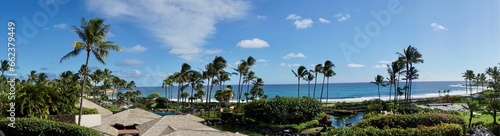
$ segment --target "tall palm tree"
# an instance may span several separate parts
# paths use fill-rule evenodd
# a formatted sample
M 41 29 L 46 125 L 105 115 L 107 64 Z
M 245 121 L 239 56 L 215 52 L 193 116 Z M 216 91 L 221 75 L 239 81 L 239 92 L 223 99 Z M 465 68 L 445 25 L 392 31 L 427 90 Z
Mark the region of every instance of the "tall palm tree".
M 335 67 L 333 63 L 329 60 L 328 60 L 326 61 L 325 62 L 322 70 L 323 76 L 323 81 L 321 93 L 320 97 L 320 101 L 322 100 L 323 92 L 325 82 L 326 74 L 325 76 L 326 71 L 332 70 L 333 67 Z
M 308 83 L 308 97 L 311 97 L 310 92 L 310 82 L 315 79 L 316 79 L 315 76 L 310 72 L 314 72 L 311 70 L 308 72 L 307 73 L 307 74 L 305 78 L 304 77 L 305 81 L 309 82 Z
M 474 78 L 474 76 L 475 76 L 473 71 L 471 70 L 465 70 L 467 71 L 463 73 L 462 78 L 463 76 L 466 82 L 466 94 L 468 89 L 470 89 L 467 87 L 472 85 L 471 82 Z M 470 91 L 472 94 L 472 88 L 471 86 Z
M 215 77 L 217 77 L 217 80 L 220 81 L 221 77 L 220 73 L 222 73 L 227 66 L 227 62 L 224 58 L 220 56 L 216 56 L 212 62 L 212 68 L 208 69 L 211 70 L 213 70 L 211 74 L 213 74 L 210 76 Z M 215 81 L 212 77 L 212 83 L 211 84 L 212 86 L 209 93 L 210 93 L 209 96 L 211 98 L 211 91 L 212 93 L 214 83 L 217 83 L 213 81 Z M 210 102 L 212 100 L 210 99 L 209 99 Z
M 491 87 L 496 91 L 498 91 L 500 88 L 500 86 L 498 82 L 500 79 L 500 70 L 496 65 L 495 67 L 491 67 L 487 68 L 486 73 L 492 80 L 492 83 L 491 81 L 489 87 Z
M 97 88 L 97 84 L 101 82 L 103 78 L 104 74 L 102 70 L 101 69 L 97 69 L 97 70 L 93 72 L 93 73 L 89 75 L 90 80 L 94 82 L 94 89 L 93 87 L 94 92 L 97 92 L 100 90 Z M 96 97 L 95 95 L 98 93 L 95 93 L 94 97 L 95 99 Z
M 263 89 L 260 87 L 264 86 L 264 80 L 263 82 L 262 78 L 258 78 L 253 82 L 253 86 L 250 93 L 252 94 L 252 100 L 258 97 L 259 98 L 263 97 L 264 95 Z
M 250 87 L 250 83 L 254 81 L 257 77 L 255 76 L 255 72 L 251 71 L 250 71 L 244 81 L 244 83 L 247 83 L 247 89 L 246 93 L 249 93 Z
M 2 72 L 1 75 L 2 77 L 6 77 L 4 75 L 4 72 L 8 70 L 9 69 L 9 65 L 7 60 L 2 60 L 1 62 L 0 60 L 1 65 L 0 70 Z
M 380 91 L 379 89 L 381 84 L 382 85 L 385 83 L 384 78 L 382 75 L 378 75 L 375 77 L 375 81 L 369 83 L 371 83 L 377 85 L 379 100 L 381 100 Z
M 61 63 L 65 60 L 79 55 L 82 50 L 86 50 L 86 56 L 85 67 L 89 67 L 88 66 L 89 61 L 91 52 L 94 56 L 100 63 L 105 64 L 104 58 L 108 56 L 110 51 L 121 51 L 121 48 L 112 41 L 106 41 L 105 37 L 109 31 L 110 25 L 104 24 L 104 19 L 98 18 L 94 18 L 87 21 L 83 17 L 81 20 L 81 24 L 80 28 L 76 26 L 72 27 L 76 34 L 81 38 L 82 42 L 77 41 L 73 42 L 74 50 L 70 52 L 61 58 L 60 63 Z M 82 110 L 83 97 L 84 89 L 83 87 L 85 83 L 87 77 L 85 74 L 83 77 L 82 89 L 80 97 L 80 111 L 78 124 L 79 126 L 81 122 Z
M 29 84 L 34 84 L 38 78 L 38 75 L 35 70 L 31 70 L 29 75 L 27 75 L 28 77 L 27 82 L 31 83 Z
M 400 89 L 399 85 L 401 73 L 403 72 L 402 70 L 404 69 L 405 65 L 404 66 L 404 61 L 401 59 L 399 59 L 391 63 L 391 67 L 392 73 L 397 74 L 397 78 L 395 78 L 395 82 L 394 83 L 395 87 L 394 98 L 394 102 L 396 103 L 398 94 Z
M 185 87 L 183 84 L 186 82 L 190 81 L 189 80 L 188 74 L 191 72 L 191 66 L 189 64 L 185 63 L 183 63 L 181 69 L 181 71 L 179 72 L 174 73 L 175 77 L 176 77 L 176 81 L 178 84 L 178 95 L 177 99 L 178 105 L 178 110 L 180 107 L 180 102 L 181 94 L 182 94 Z
M 315 67 L 314 71 L 315 75 L 314 78 L 315 76 L 314 90 L 313 94 L 313 98 L 315 98 L 316 95 L 315 94 L 316 90 L 318 73 L 321 73 L 323 69 L 323 68 L 322 64 L 319 64 L 315 65 Z
M 468 102 L 467 100 L 467 109 L 468 109 L 470 113 L 469 122 L 469 128 L 471 128 L 471 125 L 474 111 L 476 111 L 480 108 L 478 103 L 477 101 L 473 101 L 469 100 Z
M 200 72 L 194 70 L 190 70 L 188 73 L 189 82 L 191 86 L 191 96 L 189 96 L 194 98 L 194 91 L 196 87 L 197 84 L 203 83 L 201 76 L 202 78 L 202 76 Z M 194 101 L 190 101 L 192 105 L 193 102 Z
M 327 87 L 326 91 L 327 89 L 326 94 L 327 100 L 326 98 L 326 103 L 328 103 L 329 95 L 329 85 L 330 81 L 329 83 L 329 78 L 336 75 L 336 73 L 332 70 L 331 69 L 327 71 L 326 70 L 325 75 L 327 79 Z
M 298 67 L 297 71 L 296 73 L 293 69 L 291 70 L 292 72 L 295 76 L 296 78 L 297 76 L 298 85 L 297 83 L 298 87 L 298 91 L 297 93 L 298 93 L 297 97 L 300 97 L 300 80 L 304 78 L 307 73 L 307 71 L 306 67 L 301 65 L 301 66 Z
M 480 73 L 479 78 L 478 78 L 480 82 L 482 87 L 482 91 L 484 91 L 484 83 L 486 80 L 486 78 L 485 73 Z
M 244 60 L 241 60 L 240 63 L 239 63 L 237 68 L 234 68 L 234 70 L 238 72 L 239 76 L 237 94 L 238 92 L 237 97 L 237 107 L 239 107 L 241 96 L 242 89 L 241 84 L 242 77 L 247 75 L 248 73 L 249 67 L 248 63 Z
M 410 73 L 409 69 L 414 66 L 412 65 L 415 64 L 420 63 L 424 63 L 424 61 L 422 58 L 422 54 L 415 48 L 410 45 L 405 49 L 404 48 L 403 53 L 398 52 L 395 54 L 398 54 L 400 59 L 402 59 L 404 62 L 407 70 L 406 75 L 410 75 Z M 404 94 L 408 94 L 406 98 L 407 103 L 411 97 L 412 90 L 411 92 L 412 87 L 411 80 L 411 76 L 410 78 L 406 78 L 406 86 L 408 86 L 407 93 Z
M 497 118 L 496 120 L 497 114 L 498 111 L 499 113 L 500 109 L 500 100 L 498 99 L 491 99 L 487 107 L 492 113 L 494 124 L 497 124 Z

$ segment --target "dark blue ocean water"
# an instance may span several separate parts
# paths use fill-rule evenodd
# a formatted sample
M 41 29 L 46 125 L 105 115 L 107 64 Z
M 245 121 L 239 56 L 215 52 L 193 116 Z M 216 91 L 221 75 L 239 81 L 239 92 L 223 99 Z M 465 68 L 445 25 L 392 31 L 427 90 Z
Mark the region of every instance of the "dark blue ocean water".
M 378 98 L 377 85 L 366 82 L 364 83 L 334 83 L 328 84 L 328 91 L 326 83 L 323 89 L 323 99 L 328 98 L 328 102 L 337 101 L 361 101 L 371 99 Z M 440 95 L 437 91 L 444 90 L 452 90 L 448 93 L 451 95 L 464 95 L 465 93 L 464 81 L 435 81 L 431 82 L 413 82 L 413 98 L 435 97 Z M 263 86 L 264 93 L 270 98 L 277 96 L 284 96 L 297 97 L 297 84 L 271 84 Z M 162 95 L 166 95 L 164 89 L 159 86 L 157 87 L 136 87 L 137 90 L 141 90 L 141 96 L 146 96 L 152 93 L 156 92 Z M 311 84 L 309 90 L 307 84 L 301 84 L 300 89 L 300 96 L 313 96 L 314 92 L 314 84 Z M 390 86 L 384 87 L 380 86 L 381 99 L 388 99 Z M 322 84 L 317 84 L 316 90 L 316 94 L 314 97 L 319 99 L 322 88 Z M 174 86 L 173 98 L 175 101 L 177 94 L 177 88 Z M 232 85 L 235 93 L 237 96 L 237 85 Z M 215 90 L 219 89 L 219 87 L 215 86 L 211 96 L 215 95 Z M 189 87 L 183 91 L 191 93 L 191 88 Z M 246 92 L 248 86 L 244 86 L 243 92 Z M 394 86 L 392 89 L 392 94 L 394 94 Z M 403 87 L 404 82 L 400 83 Z M 476 87 L 473 87 L 475 93 Z M 482 90 L 480 86 L 478 90 Z

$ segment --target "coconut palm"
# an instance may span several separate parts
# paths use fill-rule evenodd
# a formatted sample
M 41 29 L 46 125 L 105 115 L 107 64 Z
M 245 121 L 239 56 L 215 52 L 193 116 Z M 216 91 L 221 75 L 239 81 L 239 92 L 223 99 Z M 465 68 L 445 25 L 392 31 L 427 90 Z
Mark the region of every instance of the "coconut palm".
M 493 117 L 494 124 L 497 124 L 497 118 L 496 120 L 497 114 L 498 111 L 499 113 L 500 109 L 500 100 L 498 99 L 491 99 L 487 107 L 490 112 L 491 110 L 491 113 Z
M 400 59 L 402 59 L 405 64 L 406 68 L 406 75 L 410 75 L 410 73 L 409 69 L 414 66 L 412 65 L 415 64 L 420 63 L 424 63 L 424 61 L 422 58 L 422 54 L 415 48 L 410 45 L 405 49 L 404 49 L 402 53 L 398 52 L 395 54 L 398 54 Z M 408 86 L 407 94 L 406 99 L 407 103 L 411 97 L 412 90 L 412 79 L 413 78 L 409 77 L 407 78 L 406 79 L 406 86 Z
M 471 70 L 465 70 L 467 71 L 463 73 L 462 78 L 463 76 L 466 82 L 466 94 L 468 89 L 469 89 L 468 86 L 471 86 L 471 82 L 474 78 L 474 76 L 475 76 L 473 71 Z M 470 88 L 470 92 L 472 93 L 472 88 Z
M 35 84 L 37 79 L 38 79 L 38 75 L 35 70 L 31 70 L 29 75 L 27 75 L 28 77 L 27 82 L 31 84 Z
M 325 61 L 323 68 L 321 72 L 323 73 L 323 81 L 321 93 L 320 97 L 320 101 L 322 100 L 323 92 L 325 81 L 326 76 L 325 73 L 330 70 L 334 67 L 335 67 L 333 63 L 331 61 L 327 60 L 328 61 Z
M 403 70 L 405 66 L 404 65 L 404 61 L 401 59 L 399 59 L 391 63 L 391 69 L 392 71 L 390 73 L 394 74 L 394 77 L 397 73 L 397 79 L 395 76 L 394 79 L 395 79 L 393 85 L 394 83 L 395 89 L 394 98 L 394 102 L 398 101 L 397 100 L 397 98 L 399 90 L 396 90 L 399 88 L 400 76 L 403 71 L 401 70 Z
M 331 69 L 325 72 L 325 75 L 327 79 L 327 87 L 326 91 L 327 89 L 326 94 L 327 100 L 326 98 L 326 103 L 328 103 L 329 93 L 329 85 L 330 81 L 329 83 L 329 78 L 336 75 L 336 73 L 332 70 Z
M 323 69 L 323 68 L 322 64 L 317 64 L 315 67 L 314 71 L 315 75 L 314 77 L 315 77 L 314 89 L 313 94 L 313 98 L 315 98 L 315 94 L 316 90 L 318 73 L 321 73 Z
M 304 78 L 306 76 L 307 72 L 307 71 L 306 67 L 301 65 L 301 66 L 298 67 L 297 71 L 296 73 L 293 69 L 291 70 L 292 72 L 295 76 L 296 78 L 297 76 L 298 85 L 297 83 L 298 87 L 298 93 L 297 97 L 300 97 L 300 80 Z
M 251 71 L 250 71 L 244 81 L 244 83 L 247 83 L 247 89 L 246 93 L 249 93 L 250 87 L 250 83 L 254 81 L 257 77 L 255 76 L 255 72 Z
M 237 99 L 237 107 L 239 107 L 241 96 L 242 89 L 241 84 L 242 77 L 246 76 L 248 73 L 249 67 L 248 63 L 244 60 L 240 60 L 240 62 L 237 67 L 238 68 L 234 68 L 235 71 L 239 74 L 238 87 L 237 92 L 238 90 Z
M 252 100 L 258 97 L 259 98 L 263 97 L 264 95 L 263 89 L 261 88 L 264 84 L 264 80 L 263 82 L 262 78 L 258 78 L 253 82 L 253 86 L 250 93 L 252 94 L 252 98 L 253 98 Z
M 379 91 L 380 85 L 384 85 L 385 81 L 384 82 L 384 77 L 382 75 L 378 75 L 375 77 L 375 81 L 369 83 L 371 83 L 377 85 L 379 100 L 381 100 L 380 93 L 380 89 Z
M 474 111 L 476 111 L 480 108 L 479 105 L 477 101 L 473 101 L 469 100 L 468 102 L 467 100 L 467 109 L 468 109 L 470 113 L 469 124 L 469 128 L 471 128 L 471 125 Z
M 194 98 L 194 91 L 196 87 L 197 84 L 203 83 L 201 76 L 202 76 L 200 72 L 194 70 L 190 70 L 188 73 L 189 82 L 191 86 L 191 95 L 190 97 Z M 191 103 L 194 101 L 190 101 Z M 191 100 L 193 100 L 192 98 Z
M 314 75 L 311 73 L 315 71 L 311 70 L 308 72 L 307 73 L 304 79 L 308 82 L 308 97 L 311 97 L 310 92 L 310 82 L 315 79 L 316 79 Z
M 82 50 L 86 50 L 86 56 L 85 67 L 88 67 L 91 52 L 97 60 L 102 64 L 106 64 L 104 60 L 109 54 L 109 51 L 121 51 L 121 48 L 112 41 L 106 41 L 106 36 L 109 31 L 110 25 L 104 24 L 104 19 L 98 18 L 94 18 L 87 21 L 83 17 L 81 20 L 81 24 L 80 28 L 76 26 L 72 27 L 76 34 L 81 38 L 82 42 L 77 41 L 73 42 L 74 50 L 70 52 L 61 58 L 60 63 L 72 57 L 78 56 Z M 83 87 L 85 83 L 87 77 L 85 74 L 83 77 L 80 105 L 80 111 L 78 125 L 80 125 L 82 113 L 82 108 L 84 88 Z
M 92 74 L 89 75 L 89 79 L 94 82 L 94 86 L 93 90 L 94 92 L 98 92 L 100 90 L 98 89 L 97 88 L 97 84 L 101 82 L 103 78 L 104 73 L 103 72 L 101 69 L 99 69 L 95 70 Z M 96 98 L 96 96 L 93 97 Z M 96 94 L 98 93 L 93 93 Z
M 183 63 L 181 67 L 181 71 L 179 72 L 174 73 L 175 80 L 178 84 L 178 95 L 177 99 L 178 105 L 177 103 L 178 110 L 180 107 L 180 102 L 181 94 L 182 94 L 184 89 L 188 86 L 189 86 L 189 84 L 185 86 L 183 84 L 189 81 L 189 75 L 188 75 L 191 71 L 191 66 L 189 64 L 185 63 Z
M 487 79 L 484 73 L 480 73 L 479 78 L 478 76 L 479 82 L 480 82 L 482 87 L 482 91 L 484 91 L 484 83 L 486 80 Z
M 227 66 L 227 62 L 224 58 L 220 56 L 216 56 L 212 62 L 212 65 L 208 65 L 213 67 L 211 68 L 209 68 L 212 78 L 212 79 L 211 86 L 212 84 L 209 94 L 210 99 L 211 97 L 211 91 L 212 93 L 214 83 L 218 83 L 216 82 L 220 81 L 221 77 L 220 73 L 223 73 L 224 70 Z M 217 77 L 217 80 L 213 80 L 213 77 Z M 211 101 L 211 99 L 208 100 Z
M 500 88 L 500 86 L 498 82 L 500 79 L 500 70 L 499 68 L 495 66 L 496 67 L 491 67 L 487 68 L 486 73 L 492 80 L 490 83 L 489 87 L 491 87 L 496 91 L 498 91 Z

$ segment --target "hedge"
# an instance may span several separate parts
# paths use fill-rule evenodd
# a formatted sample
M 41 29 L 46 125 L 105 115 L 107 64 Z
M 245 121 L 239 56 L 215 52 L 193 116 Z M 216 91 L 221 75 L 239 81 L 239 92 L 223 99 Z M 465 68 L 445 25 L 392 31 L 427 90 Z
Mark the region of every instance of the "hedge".
M 245 105 L 244 109 L 245 111 L 245 117 L 251 118 L 256 120 L 257 122 L 261 122 L 271 124 L 297 124 L 303 122 L 309 121 L 311 120 L 322 112 L 322 104 L 316 99 L 307 97 L 303 98 L 280 97 L 276 97 L 270 100 L 262 100 L 254 101 Z
M 14 128 L 9 127 L 8 124 L 11 123 L 7 118 L 2 118 L 4 119 L 0 119 L 0 129 L 8 136 L 13 136 L 17 135 L 28 136 L 30 135 L 35 136 L 43 135 L 50 136 L 101 136 L 103 135 L 99 132 L 90 128 L 83 127 L 78 125 L 74 124 L 65 123 L 42 119 L 32 118 L 16 118 Z
M 386 128 L 414 128 L 421 125 L 426 126 L 433 126 L 442 123 L 447 123 L 464 124 L 463 118 L 459 116 L 441 113 L 419 113 L 417 114 L 392 115 L 386 116 L 380 116 L 362 120 L 355 125 L 355 127 L 362 128 L 372 126 L 379 129 Z
M 435 126 L 419 126 L 415 128 L 409 128 L 405 129 L 401 128 L 379 129 L 374 127 L 359 128 L 345 129 L 332 129 L 324 135 L 329 136 L 463 136 L 462 129 L 461 125 L 456 124 L 452 124 L 442 123 Z

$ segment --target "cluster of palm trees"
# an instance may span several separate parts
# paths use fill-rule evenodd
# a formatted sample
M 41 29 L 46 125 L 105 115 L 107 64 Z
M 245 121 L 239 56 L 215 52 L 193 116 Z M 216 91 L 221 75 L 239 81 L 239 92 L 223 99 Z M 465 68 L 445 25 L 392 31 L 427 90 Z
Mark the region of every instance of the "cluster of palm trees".
M 440 97 L 442 92 L 444 96 L 445 94 L 448 95 L 449 95 L 450 90 L 439 90 L 438 92 Z
M 263 91 L 261 87 L 265 84 L 262 79 L 255 76 L 255 72 L 249 70 L 255 64 L 256 60 L 251 56 L 246 60 L 241 60 L 234 72 L 229 72 L 225 70 L 228 65 L 226 60 L 220 56 L 216 56 L 213 61 L 205 65 L 205 69 L 200 69 L 200 72 L 196 70 L 192 70 L 190 65 L 186 63 L 183 63 L 179 72 L 176 72 L 169 76 L 163 81 L 162 86 L 165 90 L 165 96 L 171 100 L 172 100 L 172 94 L 174 83 L 177 83 L 177 96 L 178 108 L 180 108 L 180 102 L 181 98 L 189 97 L 190 103 L 198 99 L 203 103 L 203 97 L 205 97 L 206 105 L 211 102 L 213 90 L 215 85 L 220 86 L 216 93 L 216 96 L 225 98 L 215 98 L 221 102 L 226 102 L 235 97 L 232 87 L 223 88 L 226 82 L 230 80 L 232 75 L 239 75 L 239 79 L 237 93 L 236 97 L 239 105 L 243 92 L 244 85 L 247 84 L 247 90 L 245 94 L 246 100 L 263 97 Z M 191 85 L 191 93 L 184 92 L 184 90 Z M 250 92 L 250 83 L 254 84 Z M 203 84 L 206 83 L 206 90 L 205 88 Z M 253 97 L 248 97 L 251 93 Z
M 297 97 L 300 97 L 300 83 L 301 79 L 304 80 L 308 82 L 308 97 L 311 97 L 310 83 L 313 79 L 315 81 L 314 86 L 313 94 L 312 97 L 316 99 L 316 89 L 318 73 L 324 74 L 323 75 L 322 85 L 320 97 L 320 101 L 322 101 L 325 83 L 325 79 L 326 79 L 327 85 L 326 98 L 327 96 L 326 102 L 328 102 L 328 97 L 329 99 L 328 93 L 329 85 L 329 78 L 337 74 L 332 70 L 335 66 L 331 61 L 327 60 L 324 64 L 325 65 L 319 64 L 316 65 L 314 70 L 307 70 L 305 66 L 300 65 L 297 69 L 297 71 L 291 70 L 294 75 L 297 79 Z
M 384 77 L 380 75 L 375 76 L 375 81 L 369 83 L 377 84 L 379 100 L 380 98 L 380 89 L 379 91 L 380 86 L 385 86 L 390 85 L 389 100 L 391 100 L 392 88 L 395 87 L 394 96 L 394 101 L 397 101 L 398 97 L 396 97 L 404 94 L 405 96 L 404 98 L 405 102 L 410 102 L 411 98 L 412 90 L 412 84 L 413 80 L 418 79 L 419 76 L 418 71 L 413 65 L 414 64 L 423 63 L 422 54 L 415 48 L 410 45 L 402 51 L 404 52 L 396 52 L 398 59 L 394 61 L 389 65 L 387 63 L 387 72 L 389 75 L 386 82 Z M 400 80 L 405 80 L 405 85 L 402 87 L 400 87 Z M 401 75 L 404 77 L 401 79 Z
M 483 91 L 484 89 L 484 84 L 488 82 L 488 86 L 496 91 L 500 90 L 500 83 L 497 82 L 500 81 L 500 70 L 497 66 L 493 67 L 488 67 L 485 71 L 485 73 L 480 73 L 476 74 L 475 75 L 473 70 L 466 70 L 463 74 L 462 72 L 462 77 L 464 77 L 466 83 L 465 85 L 466 89 L 466 93 L 468 93 L 472 94 L 472 85 L 475 84 L 476 86 L 476 92 L 479 91 L 479 85 L 483 86 Z M 489 81 L 488 79 L 489 76 Z

